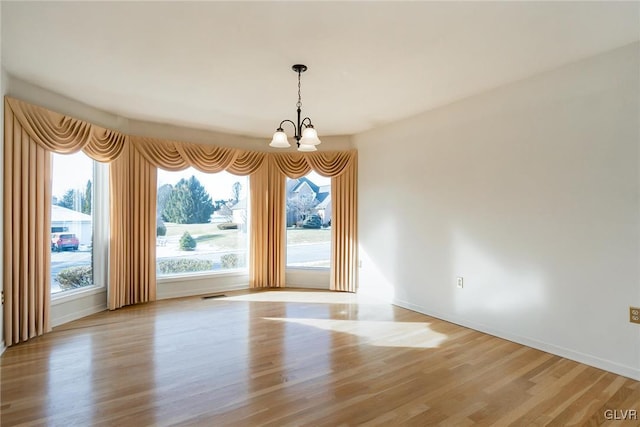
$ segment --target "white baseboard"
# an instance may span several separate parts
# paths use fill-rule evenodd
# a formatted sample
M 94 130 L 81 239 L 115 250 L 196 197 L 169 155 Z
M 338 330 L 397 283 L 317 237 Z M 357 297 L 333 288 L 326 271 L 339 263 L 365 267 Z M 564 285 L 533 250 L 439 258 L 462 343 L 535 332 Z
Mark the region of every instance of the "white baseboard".
M 523 345 L 530 347 L 568 359 L 604 370 L 636 380 L 640 380 L 640 369 L 623 365 L 607 360 L 548 343 L 506 332 L 481 324 L 476 323 L 428 310 L 421 306 L 396 299 L 394 299 L 392 303 L 397 306 L 465 327 Z
M 208 278 L 204 279 L 185 280 L 180 282 L 174 281 L 168 281 L 158 282 L 157 295 L 158 300 L 200 295 L 247 289 L 249 289 L 248 281 L 248 277 L 244 276 L 228 276 L 224 277 L 219 277 L 215 279 Z
M 94 288 L 77 292 L 72 292 L 68 295 L 57 296 L 56 298 L 52 299 L 50 311 L 51 326 L 55 327 L 71 321 L 103 311 L 107 309 L 107 293 L 105 288 Z
M 53 318 L 51 320 L 52 327 L 59 326 L 68 322 L 76 320 L 87 316 L 107 310 L 107 304 L 99 304 L 99 305 L 88 307 L 79 311 L 75 311 L 73 312 L 59 317 Z
M 219 293 L 231 291 L 249 289 L 249 287 L 245 284 L 238 284 L 236 285 L 229 285 L 217 288 L 197 289 L 183 290 L 167 291 L 163 292 L 161 296 L 158 296 L 158 300 L 177 298 L 202 295 Z

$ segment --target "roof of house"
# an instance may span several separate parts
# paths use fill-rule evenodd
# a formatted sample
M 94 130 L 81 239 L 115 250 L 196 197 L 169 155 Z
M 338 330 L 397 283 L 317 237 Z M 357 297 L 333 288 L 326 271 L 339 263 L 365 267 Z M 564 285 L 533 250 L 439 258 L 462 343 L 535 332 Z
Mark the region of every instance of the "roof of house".
M 51 223 L 62 222 L 92 222 L 92 216 L 83 213 L 56 205 L 51 205 Z
M 312 181 L 305 177 L 301 177 L 297 179 L 297 184 L 289 191 L 291 192 L 295 192 L 299 190 L 305 183 L 309 185 L 309 187 L 316 193 L 320 192 L 319 191 L 319 186 L 312 182 Z
M 328 199 L 330 200 L 330 193 L 328 192 L 321 192 L 316 194 L 316 201 L 317 199 L 319 203 L 321 203 Z

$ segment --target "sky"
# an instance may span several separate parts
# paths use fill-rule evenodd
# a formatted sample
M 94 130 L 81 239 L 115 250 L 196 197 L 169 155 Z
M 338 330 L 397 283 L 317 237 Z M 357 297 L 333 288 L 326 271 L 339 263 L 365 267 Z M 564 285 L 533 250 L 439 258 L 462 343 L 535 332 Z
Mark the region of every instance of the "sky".
M 88 157 L 82 152 L 79 152 L 74 154 L 64 155 L 52 153 L 53 166 L 52 195 L 60 199 L 68 189 L 77 189 L 85 191 L 88 179 L 93 181 L 93 160 Z
M 228 199 L 233 198 L 232 187 L 235 182 L 240 182 L 244 193 L 240 198 L 245 198 L 248 191 L 248 176 L 237 176 L 223 171 L 215 174 L 209 174 L 201 172 L 193 168 L 190 168 L 183 171 L 175 172 L 170 172 L 158 169 L 158 186 L 168 183 L 174 185 L 182 178 L 188 179 L 193 175 L 200 181 L 210 194 L 213 200 Z M 307 175 L 310 180 L 318 185 L 326 185 L 330 184 L 330 178 L 325 178 L 313 172 Z
M 53 169 L 52 192 L 53 196 L 61 198 L 68 189 L 79 189 L 84 191 L 88 180 L 92 178 L 92 169 L 93 161 L 82 152 L 68 155 L 53 154 Z M 244 195 L 248 189 L 248 177 L 237 176 L 224 172 L 213 174 L 204 173 L 192 168 L 177 172 L 170 172 L 158 169 L 158 186 L 168 183 L 174 185 L 182 178 L 188 179 L 193 175 L 203 184 L 211 196 L 213 200 L 233 198 L 232 187 L 235 182 L 240 182 L 243 188 Z M 325 178 L 312 171 L 307 177 L 318 185 L 330 185 L 330 178 Z

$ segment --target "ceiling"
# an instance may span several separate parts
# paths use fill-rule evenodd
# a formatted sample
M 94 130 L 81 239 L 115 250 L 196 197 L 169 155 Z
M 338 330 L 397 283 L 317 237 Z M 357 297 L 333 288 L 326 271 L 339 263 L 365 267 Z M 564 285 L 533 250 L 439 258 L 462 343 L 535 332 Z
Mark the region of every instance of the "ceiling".
M 640 3 L 636 2 L 292 2 L 2 2 L 2 65 L 10 75 L 92 106 L 124 117 L 268 138 L 282 119 L 294 119 L 297 96 L 297 77 L 290 65 L 304 62 L 310 69 L 302 75 L 303 114 L 311 117 L 320 135 L 354 134 L 639 40 Z

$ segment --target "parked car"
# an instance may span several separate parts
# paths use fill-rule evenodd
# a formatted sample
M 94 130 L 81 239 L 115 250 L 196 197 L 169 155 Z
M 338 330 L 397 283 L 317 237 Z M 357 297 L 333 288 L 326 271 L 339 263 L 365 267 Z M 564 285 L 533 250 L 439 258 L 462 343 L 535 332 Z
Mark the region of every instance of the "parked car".
M 68 249 L 71 250 L 78 250 L 79 245 L 79 241 L 75 234 L 71 233 L 53 233 L 51 240 L 51 247 L 52 251 L 60 251 Z
M 322 224 L 322 219 L 319 215 L 313 214 L 309 216 L 303 221 L 302 227 L 305 228 L 313 229 L 317 229 L 321 228 Z

